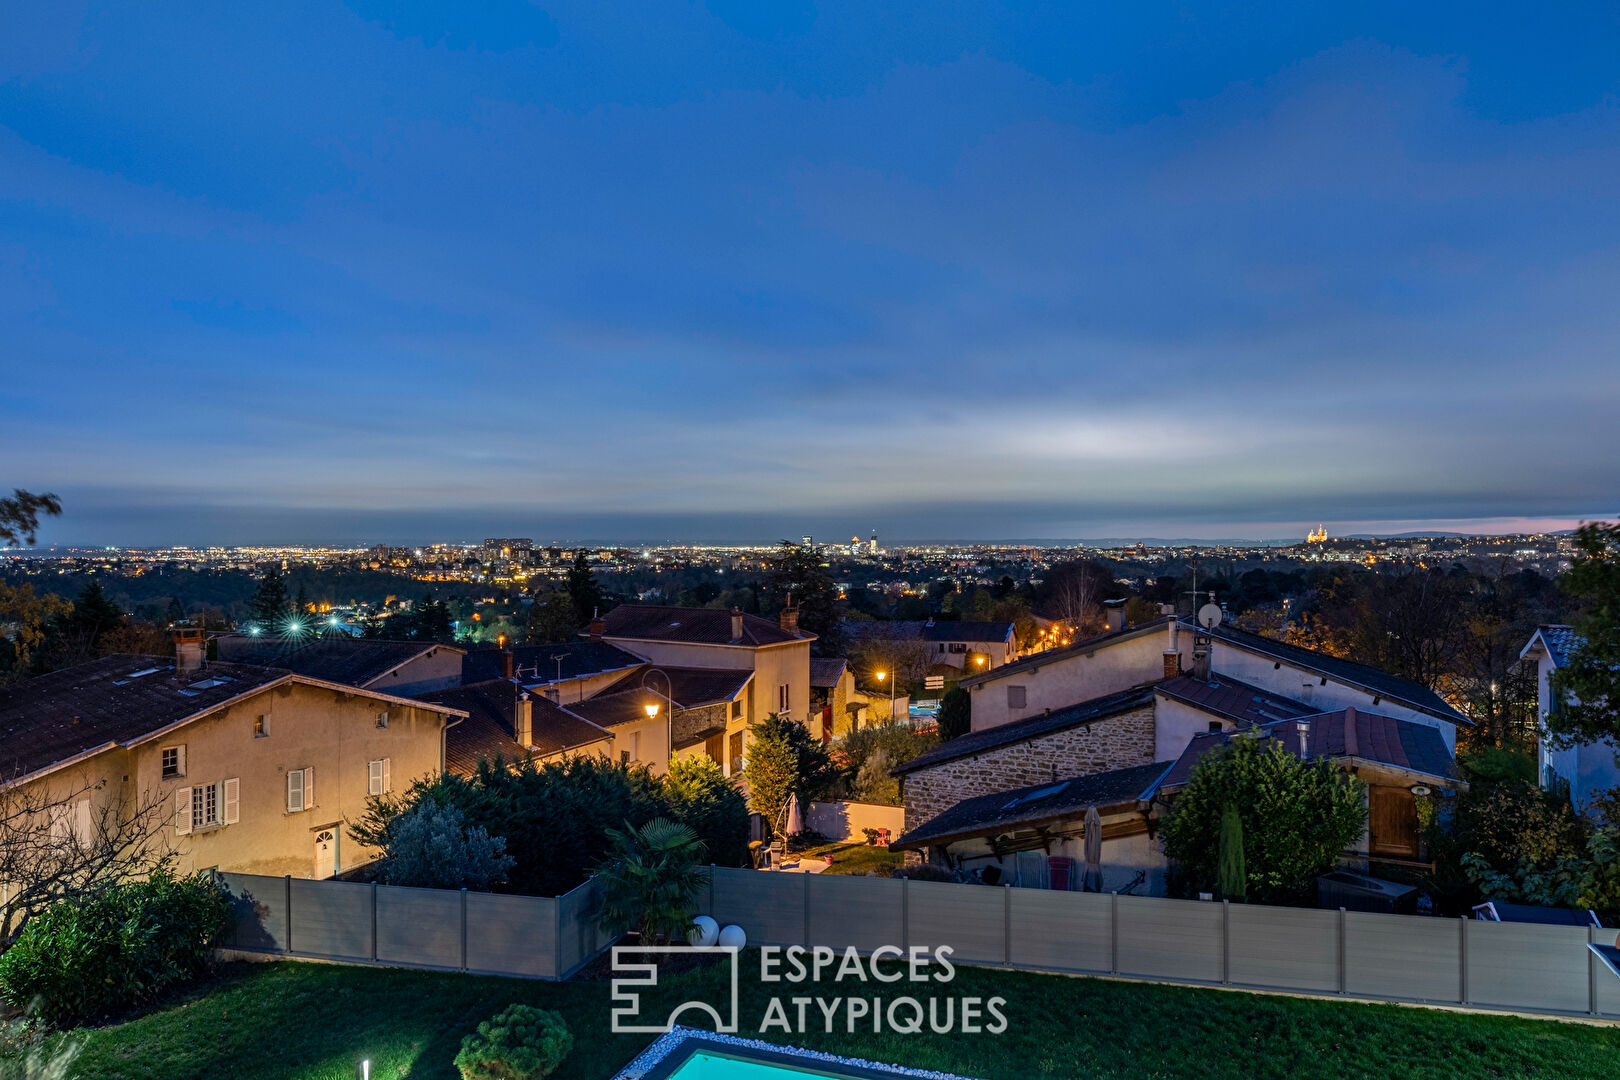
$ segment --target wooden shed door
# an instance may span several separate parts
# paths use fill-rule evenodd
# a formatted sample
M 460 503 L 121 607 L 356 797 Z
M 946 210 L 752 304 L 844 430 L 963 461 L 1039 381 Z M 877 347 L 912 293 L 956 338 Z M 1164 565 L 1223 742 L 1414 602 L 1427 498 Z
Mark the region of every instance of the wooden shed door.
M 1418 855 L 1418 820 L 1414 796 L 1407 790 L 1389 787 L 1372 787 L 1369 796 L 1369 828 L 1372 853 L 1414 858 Z

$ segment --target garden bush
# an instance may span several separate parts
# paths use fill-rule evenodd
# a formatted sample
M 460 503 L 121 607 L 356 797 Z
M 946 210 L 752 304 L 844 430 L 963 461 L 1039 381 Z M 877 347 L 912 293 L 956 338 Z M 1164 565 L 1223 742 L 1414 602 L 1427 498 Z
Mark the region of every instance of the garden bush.
M 147 880 L 118 886 L 84 899 L 56 904 L 28 923 L 12 946 L 0 958 L 0 998 L 13 1009 L 35 1009 L 42 1020 L 60 1026 L 100 1019 L 152 1002 L 166 991 L 197 978 L 209 971 L 213 950 L 230 927 L 229 897 L 214 879 L 200 875 L 179 878 L 162 871 Z
M 539 1080 L 552 1074 L 572 1050 L 573 1037 L 559 1013 L 514 1003 L 491 1019 L 480 1023 L 475 1032 L 465 1037 L 454 1062 L 463 1080 Z

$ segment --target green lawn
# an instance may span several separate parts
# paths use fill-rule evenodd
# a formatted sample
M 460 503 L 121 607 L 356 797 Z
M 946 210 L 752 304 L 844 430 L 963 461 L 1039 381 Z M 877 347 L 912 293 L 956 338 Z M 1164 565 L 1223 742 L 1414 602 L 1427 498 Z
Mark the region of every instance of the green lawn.
M 849 842 L 835 842 L 818 845 L 797 853 L 798 857 L 808 859 L 819 859 L 831 854 L 835 861 L 823 873 L 837 874 L 864 875 L 871 871 L 876 871 L 882 876 L 886 876 L 903 865 L 905 856 L 901 853 L 890 853 L 886 847 L 873 846 L 861 841 Z
M 1343 1078 L 1611 1078 L 1620 1074 L 1620 1028 L 1398 1007 L 963 968 L 949 987 L 954 995 L 1004 996 L 1009 1027 L 1002 1035 L 822 1034 L 765 1037 L 855 1056 L 1002 1080 L 1048 1077 L 1336 1080 Z M 452 1059 L 462 1036 L 480 1020 L 515 1000 L 560 1010 L 577 1036 L 575 1049 L 558 1076 L 581 1080 L 608 1078 L 648 1041 L 648 1036 L 611 1036 L 606 982 L 545 983 L 409 971 L 286 962 L 228 966 L 208 992 L 120 1025 L 77 1033 L 86 1044 L 75 1075 L 100 1080 L 175 1080 L 229 1077 L 233 1080 L 350 1080 L 360 1057 L 371 1058 L 374 1078 L 454 1078 Z M 716 1001 L 724 972 L 710 967 L 671 977 L 653 994 L 665 1008 L 696 993 Z M 748 954 L 743 983 L 743 1034 L 753 1034 L 770 995 L 782 991 L 759 983 L 754 955 Z M 855 993 L 901 994 L 868 984 Z

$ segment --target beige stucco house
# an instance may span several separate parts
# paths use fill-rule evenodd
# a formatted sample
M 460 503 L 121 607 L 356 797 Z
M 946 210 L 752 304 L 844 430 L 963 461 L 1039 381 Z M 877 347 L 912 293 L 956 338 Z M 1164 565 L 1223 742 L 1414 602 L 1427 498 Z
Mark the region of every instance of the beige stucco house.
M 102 816 L 156 803 L 161 807 L 159 840 L 174 848 L 181 871 L 209 868 L 255 873 L 325 878 L 373 858 L 350 837 L 346 823 L 362 818 L 368 798 L 443 771 L 446 730 L 466 715 L 460 710 L 265 667 L 201 660 L 201 640 L 181 642 L 180 657 L 112 655 L 0 689 L 0 763 L 13 784 L 48 793 L 62 815 L 63 842 L 89 842 Z

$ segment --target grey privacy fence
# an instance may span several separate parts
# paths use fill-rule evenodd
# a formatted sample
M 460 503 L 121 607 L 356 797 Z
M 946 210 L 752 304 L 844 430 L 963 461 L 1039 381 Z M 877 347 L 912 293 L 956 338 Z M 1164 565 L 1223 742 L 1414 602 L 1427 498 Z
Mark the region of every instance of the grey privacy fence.
M 591 881 L 558 898 L 546 898 L 223 873 L 220 877 L 235 900 L 235 916 L 227 947 L 236 950 L 316 959 L 549 979 L 567 978 L 610 944 L 614 937 L 594 926 L 589 916 L 595 900 Z
M 1192 901 L 873 878 L 716 869 L 705 913 L 746 930 L 750 944 L 852 946 L 865 951 L 881 946 L 952 946 L 955 959 L 970 963 L 1049 971 L 1122 976 L 1152 980 L 1558 1014 L 1620 1018 L 1620 980 L 1601 967 L 1588 942 L 1613 943 L 1617 931 Z
M 1603 969 L 1587 942 L 1613 943 L 1616 931 L 1271 907 L 848 876 L 774 873 L 718 868 L 712 875 L 703 912 L 743 927 L 752 945 L 826 945 L 837 949 L 950 945 L 958 962 L 1033 970 L 1121 976 L 1159 981 L 1620 1019 L 1620 981 Z M 230 948 L 296 957 L 552 979 L 569 977 L 616 939 L 592 923 L 593 883 L 552 899 L 225 873 L 220 875 L 238 901 Z

